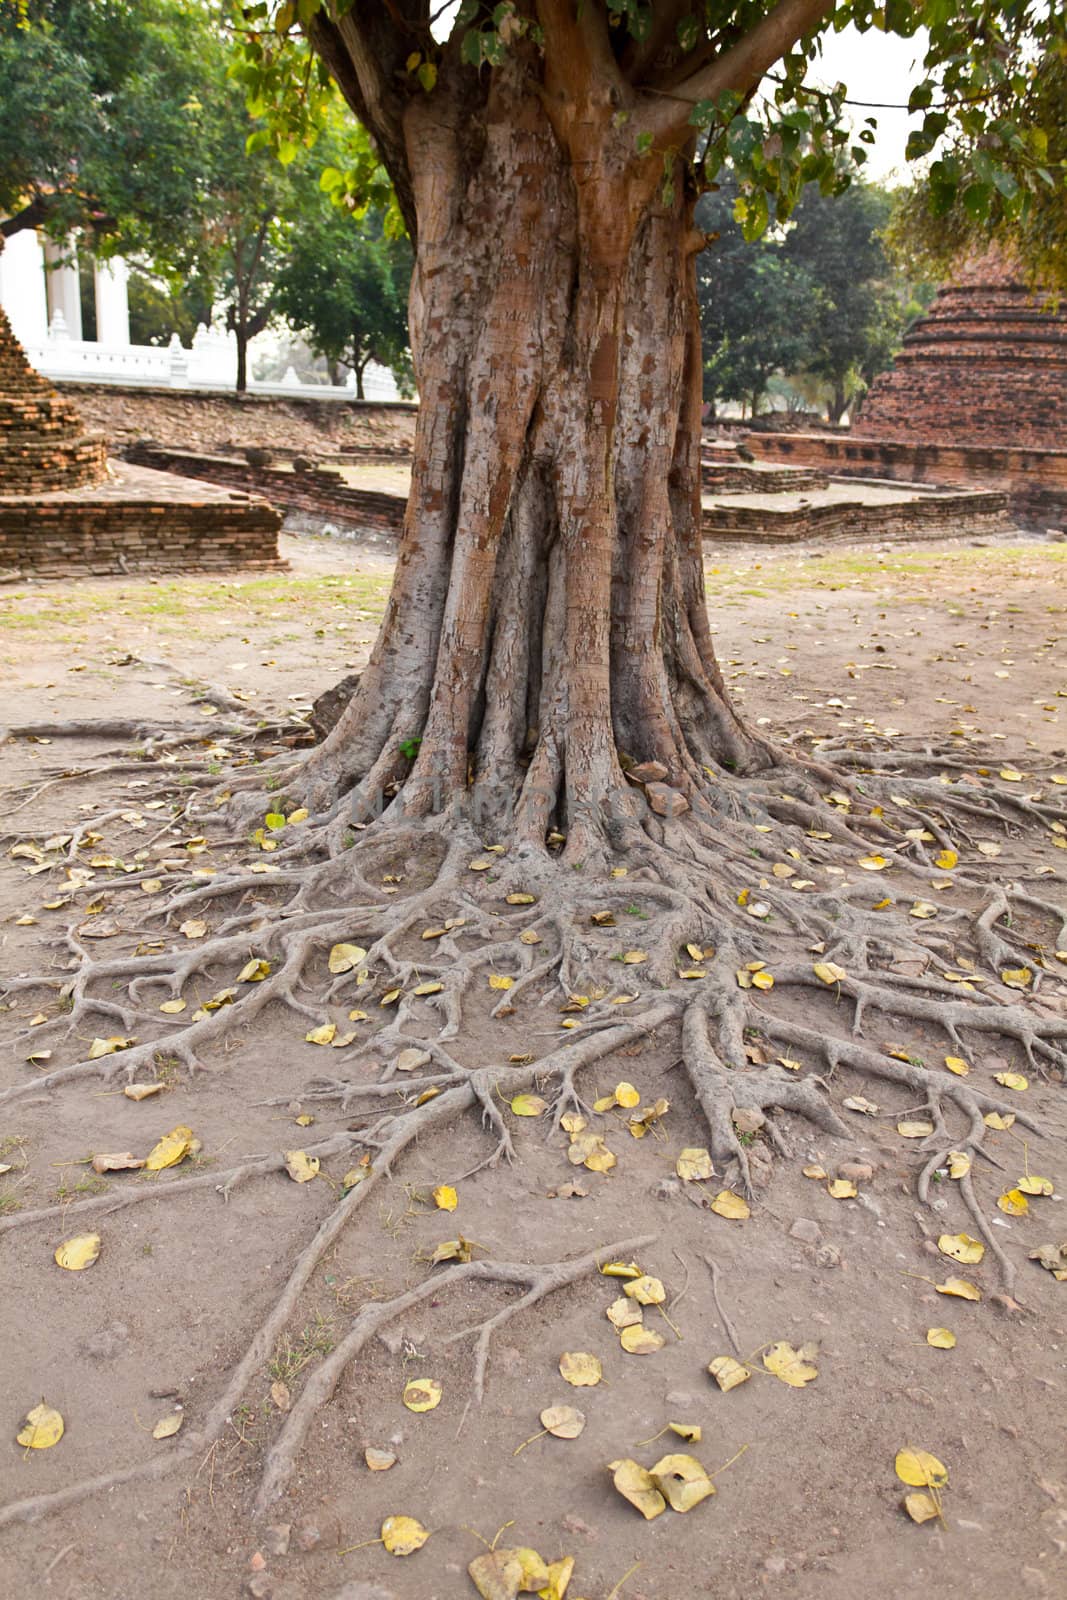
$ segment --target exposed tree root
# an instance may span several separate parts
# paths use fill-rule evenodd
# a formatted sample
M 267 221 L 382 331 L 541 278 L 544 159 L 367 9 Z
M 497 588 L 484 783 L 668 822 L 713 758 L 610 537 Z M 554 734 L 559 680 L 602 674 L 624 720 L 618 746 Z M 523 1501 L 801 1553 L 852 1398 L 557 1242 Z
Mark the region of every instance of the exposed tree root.
M 510 1263 L 487 1260 L 473 1261 L 450 1268 L 447 1277 L 436 1275 L 391 1300 L 368 1304 L 361 1309 L 347 1334 L 316 1369 L 286 1417 L 282 1430 L 267 1455 L 253 1509 L 253 1516 L 262 1516 L 285 1490 L 296 1464 L 296 1459 L 319 1408 L 330 1400 L 345 1370 L 383 1327 L 426 1299 L 462 1282 L 492 1282 L 523 1288 L 523 1295 L 481 1323 L 449 1336 L 444 1342 L 450 1344 L 477 1334 L 472 1384 L 474 1400 L 482 1402 L 491 1337 L 502 1325 L 558 1289 L 570 1285 L 608 1259 L 631 1254 L 654 1240 L 651 1234 L 614 1243 L 570 1261 L 541 1264 Z
M 476 1394 L 481 1398 L 490 1338 L 497 1327 L 557 1289 L 567 1286 L 595 1269 L 600 1261 L 630 1252 L 650 1242 L 651 1235 L 608 1243 L 576 1260 L 539 1265 L 485 1260 L 458 1265 L 445 1274 L 433 1274 L 418 1286 L 387 1301 L 371 1303 L 359 1312 L 348 1335 L 310 1379 L 267 1459 L 254 1511 L 260 1514 L 283 1489 L 292 1469 L 293 1461 L 320 1400 L 328 1399 L 345 1367 L 384 1326 L 431 1295 L 439 1295 L 458 1282 L 483 1281 L 525 1288 L 521 1298 L 478 1326 L 452 1338 L 478 1334 L 473 1381 Z M 348 1220 L 343 1200 L 302 1253 L 278 1301 L 253 1339 L 225 1389 L 199 1428 L 186 1428 L 166 1454 L 71 1484 L 61 1490 L 16 1501 L 0 1509 L 0 1528 L 21 1522 L 31 1522 L 124 1484 L 157 1480 L 171 1475 L 203 1453 L 218 1439 L 258 1368 L 266 1361 L 314 1268 Z
M 1024 913 L 1063 945 L 1065 917 L 1055 902 L 1015 882 L 988 887 L 961 867 L 954 881 L 978 907 L 945 909 L 931 925 L 871 909 L 871 884 L 897 881 L 909 895 L 933 870 L 923 840 L 903 836 L 915 810 L 861 817 L 826 804 L 818 769 L 793 761 L 780 768 L 709 784 L 706 802 L 672 823 L 640 809 L 626 790 L 615 813 L 582 830 L 582 853 L 527 837 L 496 854 L 494 833 L 464 817 L 387 815 L 365 827 L 353 825 L 340 799 L 285 832 L 265 874 L 239 855 L 202 883 L 162 871 L 164 893 L 137 907 L 137 922 L 166 939 L 188 918 L 216 912 L 219 924 L 203 939 L 141 954 L 93 957 L 73 926 L 65 938 L 74 969 L 10 979 L 8 992 L 57 991 L 62 1008 L 31 1036 L 87 1038 L 102 1023 L 138 1040 L 115 1054 L 72 1061 L 5 1090 L 0 1103 L 89 1081 L 132 1082 L 167 1057 L 197 1072 L 276 1003 L 306 1023 L 333 1019 L 343 1034 L 349 1008 L 365 1009 L 379 1024 L 338 1050 L 336 1067 L 300 1088 L 304 1103 L 334 1105 L 354 1122 L 306 1148 L 319 1158 L 370 1153 L 365 1179 L 341 1197 L 299 1255 L 285 1287 L 206 1418 L 162 1457 L 7 1507 L 0 1524 L 39 1516 L 116 1485 L 167 1475 L 211 1446 L 281 1336 L 314 1269 L 409 1148 L 475 1112 L 488 1137 L 475 1171 L 516 1157 L 504 1103 L 531 1087 L 551 1097 L 550 1138 L 569 1111 L 590 1115 L 580 1075 L 659 1030 L 679 1029 L 682 1065 L 705 1123 L 712 1157 L 751 1198 L 749 1155 L 733 1121 L 741 1107 L 768 1113 L 762 1136 L 779 1155 L 788 1152 L 785 1117 L 797 1116 L 829 1137 L 848 1136 L 832 1092 L 840 1068 L 902 1089 L 935 1129 L 919 1148 L 918 1198 L 954 1150 L 997 1165 L 986 1146 L 986 1114 L 1014 1112 L 1021 1126 L 1037 1134 L 1037 1121 L 964 1078 L 893 1057 L 863 1041 L 873 1013 L 895 1030 L 910 1019 L 964 1051 L 969 1037 L 1014 1039 L 1036 1073 L 1067 1071 L 1067 1017 L 1041 995 L 1042 969 L 1011 919 Z M 545 1266 L 484 1261 L 453 1268 L 386 1302 L 363 1305 L 341 1343 L 307 1381 L 266 1459 L 254 1509 L 260 1514 L 285 1488 L 312 1418 L 371 1336 L 447 1284 L 480 1280 L 519 1288 L 520 1296 L 476 1328 L 473 1395 L 481 1398 L 491 1332 L 509 1318 L 593 1267 L 596 1257 Z M 222 1194 L 282 1169 L 283 1155 L 252 1155 L 224 1171 L 125 1183 L 75 1205 L 16 1213 L 0 1221 L 0 1233 L 212 1189 Z M 464 1065 L 468 1017 L 488 1007 L 492 1018 L 520 1017 L 526 1054 L 505 1063 Z M 954 1186 L 969 1222 L 988 1245 L 1010 1294 L 1015 1273 L 968 1176 Z M 854 862 L 875 843 L 890 864 L 883 878 L 832 883 L 822 869 Z M 958 837 L 954 793 L 941 788 L 922 821 L 943 849 Z M 795 1018 L 786 997 L 800 988 L 818 994 L 832 1022 L 817 1027 Z M 330 975 L 325 959 L 335 943 L 359 943 L 367 953 L 352 971 Z M 1021 1000 L 994 981 L 1008 963 L 1034 971 L 1032 991 Z M 990 984 L 965 993 L 943 973 L 968 956 Z M 997 797 L 967 795 L 962 815 L 1004 816 Z M 144 872 L 71 892 L 120 894 L 137 886 Z M 774 977 L 773 992 L 738 984 L 755 962 Z M 159 1014 L 159 1002 L 193 998 L 201 1008 L 176 1018 Z M 270 964 L 263 981 L 235 983 L 250 958 Z M 813 970 L 814 955 L 844 972 L 831 986 Z M 781 1048 L 788 1068 L 752 1049 L 753 1038 Z M 424 1057 L 413 1073 L 397 1071 L 400 1052 L 415 1049 Z M 1018 808 L 1005 826 L 1048 821 Z M 78 860 L 85 825 L 67 847 L 67 866 Z M 491 976 L 512 980 L 487 1002 Z M 579 1025 L 560 1037 L 561 1010 Z

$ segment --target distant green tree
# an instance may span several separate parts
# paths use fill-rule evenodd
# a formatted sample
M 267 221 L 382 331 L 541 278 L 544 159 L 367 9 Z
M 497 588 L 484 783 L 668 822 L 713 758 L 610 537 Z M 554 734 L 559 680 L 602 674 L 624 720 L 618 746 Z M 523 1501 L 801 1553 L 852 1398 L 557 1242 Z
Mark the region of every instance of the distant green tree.
M 810 329 L 819 292 L 808 271 L 785 254 L 780 239 L 746 241 L 735 217 L 739 186 L 726 174 L 718 191 L 701 198 L 696 209 L 696 225 L 715 238 L 711 246 L 697 257 L 697 289 L 700 311 L 706 400 L 739 402 L 757 416 L 771 377 L 778 371 L 788 372 L 800 364 L 810 349 Z
M 209 5 L 181 0 L 0 0 L 0 234 L 7 238 L 26 228 L 39 228 L 59 240 L 77 230 L 87 233 L 97 254 L 119 249 L 176 260 L 186 248 L 188 215 L 196 206 L 200 185 L 195 126 L 205 49 L 218 29 Z
M 343 362 L 355 373 L 357 396 L 364 398 L 364 371 L 371 360 L 394 369 L 402 381 L 409 377 L 407 299 L 412 267 L 411 249 L 406 239 L 387 236 L 384 213 L 373 207 L 359 215 L 334 202 L 319 184 L 304 184 L 275 293 L 276 308 L 294 330 L 303 334 L 314 352 L 324 357 L 331 368 Z M 312 153 L 317 158 L 328 153 L 317 144 Z
M 886 240 L 893 256 L 911 272 L 944 280 L 961 257 L 985 250 L 993 238 L 1016 259 L 1021 273 L 1031 282 L 1059 292 L 1067 290 L 1067 53 L 1060 47 L 1032 60 L 1013 85 L 1000 81 L 986 95 L 986 123 L 973 127 L 969 121 L 946 134 L 938 151 L 910 187 L 897 191 Z M 989 109 L 1012 91 L 1020 93 L 1028 146 L 1023 174 L 1029 183 L 1002 166 L 1005 149 L 1013 147 L 1007 134 L 987 127 Z
M 805 190 L 787 222 L 757 240 L 747 241 L 737 220 L 739 188 L 728 173 L 718 192 L 699 201 L 697 223 L 718 238 L 697 260 L 707 398 L 745 401 L 756 412 L 774 373 L 801 380 L 804 390 L 823 390 L 830 418 L 835 421 L 863 394 L 875 375 L 890 364 L 907 321 L 911 287 L 894 269 L 881 238 L 893 202 L 885 192 L 854 177 L 843 194 L 823 194 L 815 185 Z
M 856 179 L 841 196 L 829 196 L 812 187 L 804 192 L 794 212 L 783 243 L 784 257 L 809 275 L 818 292 L 807 322 L 807 347 L 800 364 L 801 372 L 827 385 L 829 418 L 836 423 L 878 373 L 888 367 L 899 346 L 905 320 L 906 287 L 897 280 L 881 237 L 893 204 L 886 191 Z

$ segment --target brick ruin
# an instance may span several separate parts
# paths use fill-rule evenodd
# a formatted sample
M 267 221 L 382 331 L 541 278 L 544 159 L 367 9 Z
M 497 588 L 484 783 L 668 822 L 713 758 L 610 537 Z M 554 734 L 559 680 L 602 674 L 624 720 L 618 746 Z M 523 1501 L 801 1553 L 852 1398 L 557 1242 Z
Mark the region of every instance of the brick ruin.
M 928 312 L 907 334 L 892 370 L 876 379 L 851 432 L 854 438 L 913 443 L 1003 447 L 1025 450 L 1063 450 L 1067 444 L 1067 306 L 1057 306 L 1039 291 L 1030 292 L 1007 257 L 993 249 L 961 266 L 953 281 L 941 289 Z
M 908 335 L 891 371 L 877 378 L 850 432 L 752 432 L 746 441 L 761 461 L 842 476 L 1006 493 L 1011 514 L 1019 525 L 1039 531 L 1067 526 L 1067 308 L 1026 287 L 1009 258 L 994 248 L 964 264 Z
M 4 312 L 0 307 L 0 495 L 30 495 L 72 488 L 101 481 L 106 471 L 106 440 L 85 433 L 76 409 L 30 366 Z
M 85 433 L 77 409 L 31 367 L 0 308 L 0 577 L 58 577 L 120 573 L 210 571 L 283 566 L 278 554 L 279 513 L 264 499 L 108 461 L 106 438 Z

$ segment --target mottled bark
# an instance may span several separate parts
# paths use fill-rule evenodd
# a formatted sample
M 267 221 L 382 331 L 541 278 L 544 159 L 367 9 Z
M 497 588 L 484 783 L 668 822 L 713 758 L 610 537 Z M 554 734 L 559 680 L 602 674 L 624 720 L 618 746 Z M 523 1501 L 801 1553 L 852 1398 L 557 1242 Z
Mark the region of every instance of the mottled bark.
M 421 401 L 411 488 L 393 593 L 373 656 L 347 712 L 303 771 L 307 796 L 320 806 L 351 790 L 357 811 L 390 801 L 411 816 L 440 810 L 465 795 L 491 827 L 505 812 L 522 837 L 539 838 L 553 824 L 580 832 L 628 809 L 627 764 L 655 759 L 667 767 L 670 781 L 689 796 L 727 772 L 750 771 L 771 759 L 731 708 L 715 658 L 706 614 L 700 523 L 701 360 L 693 260 L 704 240 L 691 223 L 695 198 L 683 161 L 664 150 L 640 151 L 608 71 L 598 74 L 580 25 L 565 5 L 543 7 L 549 39 L 544 59 L 520 48 L 493 72 L 481 104 L 447 90 L 409 100 L 402 115 L 406 170 L 417 228 L 410 329 Z

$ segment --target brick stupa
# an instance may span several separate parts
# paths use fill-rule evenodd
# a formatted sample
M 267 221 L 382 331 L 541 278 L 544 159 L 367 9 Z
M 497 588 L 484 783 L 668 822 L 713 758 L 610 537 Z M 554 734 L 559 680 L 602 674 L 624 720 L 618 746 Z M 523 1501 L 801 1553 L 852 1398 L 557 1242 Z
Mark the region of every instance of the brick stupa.
M 1039 290 L 1031 291 L 1008 256 L 994 247 L 962 266 L 907 335 L 892 370 L 876 379 L 851 433 L 858 439 L 892 440 L 915 444 L 1002 446 L 1026 450 L 1063 450 L 1067 441 L 1067 304 L 1056 306 Z
M 31 495 L 76 488 L 102 480 L 106 469 L 106 441 L 102 438 L 86 435 L 76 409 L 31 367 L 9 324 L 6 314 L 0 308 L 0 496 Z

